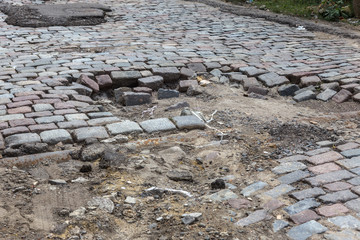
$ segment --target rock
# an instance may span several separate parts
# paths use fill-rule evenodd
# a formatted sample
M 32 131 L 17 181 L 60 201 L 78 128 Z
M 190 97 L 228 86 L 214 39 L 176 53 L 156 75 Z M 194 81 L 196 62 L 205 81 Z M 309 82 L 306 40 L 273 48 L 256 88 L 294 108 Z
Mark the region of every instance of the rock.
M 91 172 L 92 170 L 92 166 L 90 165 L 82 165 L 82 166 L 79 171 L 83 173 Z
M 332 89 L 330 90 L 338 91 L 339 89 L 339 83 L 337 82 L 334 82 L 330 83 L 325 83 L 321 84 L 320 88 L 322 89 L 320 90 Z
M 306 77 L 301 77 L 300 82 L 300 86 L 303 87 L 307 87 L 311 85 L 315 85 L 313 86 L 320 84 L 321 82 L 320 78 L 317 76 L 304 76 Z
M 7 146 L 18 146 L 27 143 L 32 143 L 41 142 L 41 139 L 39 135 L 35 133 L 23 133 L 21 134 L 17 134 L 9 136 L 5 138 L 5 142 Z
M 123 97 L 125 92 L 130 92 L 132 91 L 131 88 L 125 87 L 119 87 L 121 88 L 114 89 L 114 93 L 115 101 L 118 103 L 123 104 L 124 102 L 124 97 Z
M 158 91 L 158 99 L 163 99 L 174 98 L 179 97 L 179 92 L 176 90 L 168 89 L 164 89 L 160 88 Z
M 261 69 L 251 66 L 247 67 L 243 67 L 239 68 L 239 71 L 247 75 L 248 76 L 252 77 L 256 77 L 262 74 L 268 73 L 267 72 L 267 71 L 263 69 Z
M 310 90 L 314 92 L 316 91 L 315 87 L 313 86 L 307 86 L 309 87 L 298 89 L 300 90 L 296 91 L 294 95 L 297 95 L 306 91 Z
M 222 179 L 216 179 L 215 181 L 210 184 L 211 185 L 211 189 L 225 189 L 225 181 Z
M 192 224 L 199 219 L 202 215 L 202 213 L 187 213 L 189 214 L 184 214 L 182 215 L 182 219 L 181 219 L 183 223 L 183 224 L 188 225 Z
M 172 180 L 177 181 L 193 181 L 193 178 L 191 173 L 186 171 L 174 170 L 167 172 L 167 177 Z
M 77 209 L 69 214 L 70 217 L 77 218 L 82 218 L 84 217 L 86 212 L 86 208 L 82 207 L 78 209 Z
M 223 189 L 225 190 L 221 190 L 218 192 L 204 197 L 214 201 L 226 201 L 232 199 L 236 199 L 239 197 L 235 193 L 228 189 Z
M 151 89 L 155 91 L 156 91 L 162 86 L 164 82 L 164 78 L 161 76 L 149 76 L 151 77 L 147 77 L 138 79 L 139 86 L 144 87 L 146 87 Z
M 34 154 L 43 152 L 47 152 L 48 150 L 48 144 L 46 143 L 25 143 L 20 146 L 20 150 L 25 153 L 30 154 Z
M 262 85 L 255 77 L 252 77 L 244 79 L 242 84 L 245 91 L 246 91 L 250 88 L 248 87 L 255 86 L 261 87 Z
M 248 208 L 251 206 L 251 202 L 249 200 L 243 199 L 230 199 L 229 201 L 228 199 L 228 204 L 233 208 L 237 209 Z
M 99 75 L 95 77 L 97 78 L 96 79 L 99 86 L 100 90 L 104 90 L 112 87 L 113 82 L 112 81 L 111 77 L 108 75 Z
M 176 164 L 181 161 L 186 157 L 186 153 L 179 147 L 178 146 L 174 146 L 174 147 L 169 148 L 158 152 L 159 155 L 164 161 Z
M 249 93 L 253 93 L 261 95 L 267 95 L 269 91 L 268 89 L 256 86 L 250 86 L 248 89 L 248 93 L 251 94 Z
M 77 81 L 77 83 L 83 84 L 84 85 L 92 89 L 93 91 L 98 92 L 100 89 L 98 83 L 97 83 L 93 80 L 91 79 L 87 76 L 83 74 L 81 74 Z
M 215 77 L 221 78 L 219 77 L 222 75 L 222 71 L 218 69 L 215 69 L 211 71 L 210 74 L 214 76 Z
M 315 234 L 319 234 L 324 232 L 328 230 L 328 229 L 319 223 L 314 220 L 312 220 L 310 221 L 305 223 L 294 227 L 289 230 L 287 234 L 287 235 L 290 239 L 297 240 L 305 240 Z
M 66 181 L 61 179 L 53 179 L 49 180 L 49 183 L 52 185 L 65 185 L 66 183 Z
M 77 142 L 79 142 L 83 141 L 87 139 L 97 139 L 108 138 L 109 136 L 105 128 L 100 126 L 98 127 L 86 127 L 77 129 L 74 131 L 74 135 Z
M 360 102 L 360 93 L 358 93 L 353 96 L 353 100 L 356 102 Z
M 278 75 L 277 73 L 271 72 L 270 73 L 266 73 L 261 75 L 258 77 L 259 81 L 260 81 L 267 87 L 273 87 L 281 85 L 288 83 L 289 83 L 289 81 L 286 77 Z
M 256 210 L 256 211 L 251 213 L 248 217 L 240 219 L 239 221 L 235 223 L 235 225 L 243 227 L 259 222 L 265 219 L 269 219 L 270 217 L 267 210 L 261 209 L 263 210 Z
M 343 89 L 338 92 L 338 93 L 333 96 L 332 100 L 336 102 L 337 103 L 341 103 L 346 101 L 351 97 L 352 93 L 350 91 Z
M 225 76 L 221 76 L 220 75 L 219 82 L 223 84 L 228 84 L 229 83 L 229 79 Z
M 201 87 L 202 86 L 198 86 L 192 85 L 188 87 L 186 94 L 189 96 L 195 96 L 199 95 L 203 93 L 203 91 Z
M 193 86 L 198 86 L 198 81 L 196 80 L 183 80 L 179 82 L 179 91 L 182 92 L 186 92 L 190 86 L 195 85 Z
M 312 91 L 311 90 L 307 90 L 307 91 L 302 92 L 294 96 L 293 98 L 296 102 L 300 102 L 312 99 L 315 99 L 316 98 L 316 94 Z
M 230 73 L 229 76 L 229 78 L 231 82 L 237 82 L 241 84 L 243 84 L 245 79 L 249 79 L 248 78 L 247 76 L 243 74 L 238 72 L 233 72 L 235 73 Z
M 91 207 L 95 207 L 101 210 L 103 210 L 109 213 L 112 213 L 114 209 L 114 204 L 110 199 L 101 197 L 94 197 L 93 199 L 88 202 L 88 206 Z
M 176 126 L 167 118 L 160 118 L 156 119 L 152 119 L 144 121 L 139 123 L 142 128 L 148 133 L 159 132 L 163 131 L 167 131 L 176 130 Z
M 116 167 L 120 166 L 125 163 L 126 163 L 126 156 L 123 154 L 116 152 L 112 150 L 107 150 L 103 155 L 99 163 L 99 168 L 105 169 L 111 167 Z
M 134 90 L 133 91 L 136 93 L 147 93 L 151 95 L 152 95 L 152 89 L 147 87 L 136 87 L 132 89 Z
M 188 225 L 192 224 L 197 220 L 193 217 L 191 216 L 187 216 L 182 218 L 181 219 L 183 223 L 183 224 Z
M 124 202 L 127 204 L 136 204 L 137 200 L 137 199 L 130 196 L 127 196 Z
M 287 85 L 283 85 L 278 88 L 278 92 L 280 96 L 294 96 L 295 92 L 299 90 L 299 89 L 298 85 L 294 84 L 285 84 Z
M 68 143 L 72 143 L 72 138 L 69 132 L 64 129 L 56 129 L 54 130 L 44 131 L 40 133 L 40 136 L 43 142 L 50 144 L 55 144 L 59 142 Z
M 82 148 L 81 153 L 81 157 L 80 157 L 82 161 L 93 161 L 101 157 L 103 154 L 105 150 L 105 147 L 101 144 L 91 144 L 93 145 L 89 145 Z
M 277 232 L 282 229 L 290 225 L 289 224 L 287 221 L 281 220 L 275 220 L 272 226 L 273 226 L 273 231 L 276 232 Z
M 90 181 L 82 177 L 79 177 L 71 181 L 73 183 L 84 183 Z
M 277 198 L 282 195 L 287 193 L 295 189 L 295 188 L 290 185 L 286 184 L 281 184 L 266 192 L 264 192 L 264 196 L 265 195 L 269 196 L 273 198 Z
M 158 68 L 153 68 L 152 71 L 154 75 L 159 75 L 163 77 L 165 83 L 169 83 L 174 82 L 179 80 L 180 76 L 180 71 L 175 67 L 160 67 Z
M 173 122 L 174 122 L 178 129 L 186 129 L 190 130 L 195 129 L 204 129 L 205 127 L 205 123 L 197 117 L 193 115 L 188 115 L 190 116 L 177 116 L 172 118 Z
M 115 71 L 111 72 L 111 77 L 113 80 L 113 85 L 116 87 L 134 87 L 137 85 L 138 79 L 142 77 L 141 73 L 138 71 Z
M 196 75 L 195 71 L 192 70 L 188 68 L 182 67 L 180 70 L 181 77 L 187 79 L 187 78 L 191 78 L 195 76 L 196 76 Z
M 309 198 L 296 202 L 296 203 L 285 208 L 284 209 L 285 211 L 291 215 L 296 214 L 303 211 L 308 209 L 313 208 L 320 206 L 320 203 L 315 200 L 315 198 Z
M 322 92 L 316 96 L 316 99 L 323 101 L 327 101 L 331 99 L 337 92 L 329 88 L 326 89 Z
M 197 73 L 198 73 L 206 72 L 206 67 L 201 63 L 191 63 L 187 64 L 187 67 Z
M 242 195 L 246 197 L 250 196 L 253 193 L 262 189 L 267 186 L 268 186 L 268 184 L 264 182 L 260 181 L 255 183 L 254 183 L 244 188 L 241 192 Z
M 114 135 L 121 134 L 140 133 L 143 131 L 141 127 L 140 127 L 138 123 L 128 120 L 124 120 L 126 121 L 119 122 L 106 125 L 106 127 L 108 130 L 110 134 Z
M 185 102 L 181 102 L 177 103 L 173 105 L 172 105 L 165 109 L 165 111 L 169 111 L 178 109 L 188 107 L 190 107 L 189 103 Z
M 347 216 L 339 216 L 331 218 L 328 219 L 328 221 L 332 223 L 341 228 L 345 228 L 358 229 L 360 228 L 360 220 L 350 215 L 345 215 Z
M 151 95 L 147 93 L 141 93 L 129 92 L 125 92 L 123 93 L 124 105 L 127 106 L 133 106 L 138 105 L 147 104 L 151 103 Z
M 281 174 L 291 172 L 298 170 L 302 170 L 308 167 L 304 164 L 300 162 L 283 162 L 278 166 L 272 169 L 273 172 L 277 174 Z

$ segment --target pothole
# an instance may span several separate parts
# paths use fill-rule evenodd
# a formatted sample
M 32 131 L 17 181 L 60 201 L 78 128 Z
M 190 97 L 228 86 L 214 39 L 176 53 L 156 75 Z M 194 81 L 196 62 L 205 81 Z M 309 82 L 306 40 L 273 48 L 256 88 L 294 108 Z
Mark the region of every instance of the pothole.
M 99 4 L 75 3 L 73 4 L 66 4 L 26 5 L 18 6 L 6 4 L 0 6 L 0 10 L 8 16 L 5 21 L 7 24 L 23 27 L 38 27 L 61 26 L 78 26 L 97 25 L 106 22 L 105 17 L 107 12 L 112 11 L 109 7 Z

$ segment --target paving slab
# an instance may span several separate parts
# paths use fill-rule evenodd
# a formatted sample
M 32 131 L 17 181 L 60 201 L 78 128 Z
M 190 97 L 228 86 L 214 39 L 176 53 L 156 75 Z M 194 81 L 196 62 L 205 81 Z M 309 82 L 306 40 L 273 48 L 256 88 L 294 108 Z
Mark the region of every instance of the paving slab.
M 76 141 L 79 142 L 83 141 L 87 139 L 95 138 L 99 139 L 108 138 L 109 136 L 105 128 L 103 127 L 86 127 L 82 128 L 79 128 L 74 130 L 74 136 Z
M 284 209 L 285 211 L 291 215 L 296 214 L 302 211 L 320 206 L 320 203 L 315 200 L 315 198 L 307 198 L 285 208 Z
M 278 166 L 272 169 L 273 172 L 277 174 L 281 174 L 291 172 L 298 170 L 302 170 L 307 168 L 306 165 L 300 162 L 285 162 L 283 163 L 282 163 Z
M 320 174 L 314 177 L 306 178 L 305 180 L 309 182 L 310 184 L 314 186 L 318 186 L 329 183 L 336 182 L 342 180 L 346 180 L 356 176 L 356 175 L 346 170 L 340 170 L 331 172 L 328 173 Z
M 175 124 L 178 129 L 185 129 L 189 130 L 196 129 L 204 129 L 205 127 L 205 123 L 197 117 L 193 115 L 190 115 L 186 116 L 179 116 L 173 117 L 171 118 Z
M 135 122 L 128 120 L 120 122 L 106 125 L 106 127 L 111 135 L 124 134 L 136 133 L 140 133 L 143 132 L 143 131 L 139 124 Z
M 305 240 L 312 236 L 316 234 L 319 234 L 327 231 L 328 229 L 319 223 L 314 220 L 312 220 L 310 221 L 294 227 L 289 230 L 287 234 L 287 235 L 290 239 L 297 240 Z
M 347 216 L 339 216 L 331 218 L 328 219 L 328 221 L 332 223 L 341 228 L 347 228 L 356 229 L 360 228 L 360 221 L 359 219 L 354 217 L 350 215 L 345 215 Z
M 244 188 L 241 192 L 242 195 L 246 197 L 251 195 L 256 192 L 266 187 L 267 185 L 268 187 L 268 184 L 264 182 L 260 181 L 255 183 L 254 183 Z
M 159 118 L 157 119 L 153 119 L 144 121 L 139 123 L 142 128 L 148 133 L 158 132 L 175 130 L 176 128 L 176 126 L 167 118 Z

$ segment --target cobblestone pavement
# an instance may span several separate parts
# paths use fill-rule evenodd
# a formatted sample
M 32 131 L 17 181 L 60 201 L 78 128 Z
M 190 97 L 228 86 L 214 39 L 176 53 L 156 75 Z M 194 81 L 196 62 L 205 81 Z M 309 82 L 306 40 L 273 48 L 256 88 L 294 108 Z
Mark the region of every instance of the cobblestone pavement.
M 312 33 L 283 25 L 249 17 L 236 16 L 202 4 L 182 1 L 144 1 L 140 0 L 112 1 L 94 1 L 113 7 L 107 18 L 108 22 L 97 26 L 75 27 L 21 28 L 7 25 L 4 21 L 6 15 L 0 14 L 0 126 L 1 132 L 0 145 L 2 149 L 15 148 L 21 144 L 41 142 L 53 145 L 59 142 L 79 143 L 89 138 L 105 139 L 121 134 L 202 128 L 206 125 L 195 117 L 160 118 L 137 122 L 113 116 L 112 112 L 107 112 L 90 97 L 93 93 L 108 87 L 132 87 L 142 80 L 143 86 L 158 90 L 157 82 L 170 84 L 184 78 L 193 79 L 196 73 L 210 72 L 210 81 L 238 84 L 259 94 L 259 89 L 276 88 L 281 96 L 294 96 L 295 102 L 315 98 L 324 101 L 332 99 L 340 103 L 351 98 L 355 101 L 360 101 L 360 54 L 358 49 L 346 45 L 340 40 L 317 40 Z M 270 199 L 267 205 L 235 223 L 241 228 L 266 219 L 278 208 L 283 208 L 289 215 L 292 223 L 277 218 L 273 225 L 275 232 L 286 227 L 287 235 L 292 239 L 305 239 L 315 234 L 320 234 L 327 239 L 359 239 L 360 218 L 360 146 L 356 143 L 347 143 L 333 148 L 333 143 L 321 143 L 321 148 L 299 155 L 292 156 L 279 160 L 279 166 L 273 169 L 280 184 L 272 189 L 267 182 L 257 182 L 242 190 L 245 198 L 255 195 Z M 45 157 L 68 158 L 68 152 L 54 152 L 28 156 L 22 156 L 2 159 L 3 166 L 15 163 L 36 162 Z M 325 221 L 342 229 L 336 233 L 327 229 Z M 10 1 L 16 4 L 26 4 L 30 1 Z M 134 101 L 140 101 L 145 95 L 139 94 Z M 307 182 L 307 188 L 299 185 Z M 61 3 L 78 1 L 56 1 Z M 96 82 L 89 78 L 96 78 Z

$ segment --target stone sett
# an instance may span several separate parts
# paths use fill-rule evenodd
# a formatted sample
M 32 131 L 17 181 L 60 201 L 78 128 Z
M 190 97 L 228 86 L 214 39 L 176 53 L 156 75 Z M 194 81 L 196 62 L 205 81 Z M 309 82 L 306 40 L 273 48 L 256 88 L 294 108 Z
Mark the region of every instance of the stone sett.
M 322 195 L 326 194 L 326 192 L 321 188 L 316 187 L 314 188 L 310 188 L 302 190 L 297 192 L 294 192 L 290 195 L 292 196 L 298 200 L 302 200 L 308 198 L 313 198 Z
M 337 152 L 333 151 L 329 151 L 331 152 L 326 152 L 321 154 L 310 157 L 307 161 L 315 165 L 318 165 L 323 164 L 329 162 L 331 162 L 344 158 L 342 155 Z
M 315 213 L 314 211 L 310 210 L 305 210 L 303 211 L 298 213 L 290 216 L 290 218 L 293 222 L 297 224 L 301 224 L 312 220 L 316 220 L 320 219 L 320 216 Z
M 109 136 L 105 128 L 100 126 L 101 127 L 89 127 L 79 128 L 74 130 L 74 136 L 76 141 L 79 142 L 83 141 L 87 139 L 95 138 L 99 139 L 108 138 Z
M 321 174 L 330 172 L 340 170 L 341 168 L 340 166 L 334 163 L 324 163 L 326 164 L 318 165 L 313 167 L 309 167 L 308 169 L 315 174 Z
M 44 131 L 40 133 L 40 136 L 43 142 L 50 144 L 55 144 L 59 142 L 67 143 L 71 143 L 72 142 L 72 138 L 69 132 L 63 129 L 58 129 L 54 130 Z
M 326 206 L 322 206 L 318 208 L 317 209 L 318 214 L 319 214 L 326 217 L 331 217 L 340 215 L 348 212 L 350 210 L 344 206 L 344 205 L 340 203 L 336 203 L 336 204 Z
M 336 192 L 328 193 L 325 195 L 319 197 L 319 199 L 325 203 L 332 203 L 343 202 L 348 201 L 354 199 L 358 197 L 359 196 L 353 193 L 349 190 L 343 190 Z
M 327 190 L 332 191 L 339 191 L 348 189 L 354 186 L 346 182 L 335 182 L 333 183 L 325 184 L 324 186 Z
M 317 186 L 325 184 L 339 181 L 349 179 L 355 176 L 354 174 L 348 171 L 344 170 L 340 170 L 331 172 L 328 173 L 320 174 L 314 177 L 304 179 L 307 181 L 312 185 L 315 186 Z

